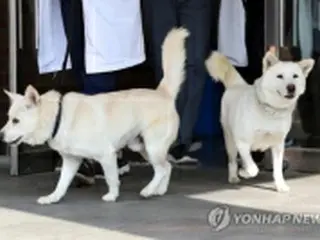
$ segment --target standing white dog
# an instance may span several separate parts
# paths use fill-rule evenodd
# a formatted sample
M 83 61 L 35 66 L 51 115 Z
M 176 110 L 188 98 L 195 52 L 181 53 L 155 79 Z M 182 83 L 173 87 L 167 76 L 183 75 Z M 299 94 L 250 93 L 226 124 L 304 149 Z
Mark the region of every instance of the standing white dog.
M 135 89 L 91 96 L 87 96 L 76 93 L 69 93 L 63 96 L 55 91 L 50 91 L 40 96 L 36 89 L 31 86 L 27 87 L 24 96 L 6 91 L 11 100 L 11 106 L 8 113 L 9 119 L 1 131 L 1 136 L 4 141 L 10 144 L 18 144 L 23 143 L 34 145 L 48 143 L 50 147 L 59 152 L 63 160 L 62 171 L 56 188 L 50 195 L 39 198 L 37 203 L 44 204 L 58 203 L 64 196 L 81 163 L 82 158 L 94 159 L 100 163 L 104 171 L 106 182 L 109 188 L 109 192 L 101 198 L 105 201 L 115 201 L 119 195 L 119 179 L 117 165 L 117 152 L 126 145 L 135 150 L 140 150 L 140 144 L 134 140 L 140 135 L 143 139 L 145 151 L 154 170 L 154 175 L 151 181 L 141 192 L 141 196 L 146 197 L 166 194 L 170 180 L 171 166 L 167 160 L 168 150 L 170 146 L 176 138 L 179 125 L 179 118 L 175 106 L 175 101 L 184 80 L 184 71 L 186 55 L 184 43 L 189 34 L 187 30 L 182 28 L 170 30 L 164 41 L 162 51 L 164 76 L 157 90 L 145 89 Z
M 303 60 L 297 63 L 279 61 L 275 55 L 268 55 L 266 61 L 267 65 L 261 78 L 257 79 L 253 85 L 248 85 L 238 73 L 225 56 L 217 52 L 213 52 L 206 62 L 206 66 L 211 76 L 218 81 L 222 82 L 226 88 L 221 105 L 221 123 L 223 128 L 226 147 L 229 160 L 228 167 L 229 174 L 228 179 L 230 183 L 237 183 L 240 181 L 238 174 L 243 178 L 250 178 L 254 177 L 258 174 L 259 170 L 251 156 L 250 151 L 254 151 L 259 150 L 264 151 L 271 148 L 273 161 L 273 177 L 277 191 L 282 192 L 290 191 L 283 177 L 282 168 L 284 152 L 284 144 L 285 138 L 291 128 L 292 120 L 292 114 L 300 95 L 304 93 L 306 84 L 306 78 L 313 67 L 314 63 L 312 59 Z M 242 168 L 238 171 L 237 155 L 239 152 L 242 162 Z

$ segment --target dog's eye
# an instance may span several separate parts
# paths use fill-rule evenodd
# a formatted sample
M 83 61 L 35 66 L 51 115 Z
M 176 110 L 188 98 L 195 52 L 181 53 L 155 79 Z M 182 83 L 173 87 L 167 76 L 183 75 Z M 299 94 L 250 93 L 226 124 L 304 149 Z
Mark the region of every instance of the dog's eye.
M 294 74 L 293 77 L 295 79 L 299 77 L 297 74 Z
M 276 76 L 277 78 L 282 79 L 283 79 L 283 75 L 281 74 L 280 74 Z
M 13 119 L 12 120 L 13 125 L 14 124 L 18 124 L 19 123 L 19 119 L 15 118 Z

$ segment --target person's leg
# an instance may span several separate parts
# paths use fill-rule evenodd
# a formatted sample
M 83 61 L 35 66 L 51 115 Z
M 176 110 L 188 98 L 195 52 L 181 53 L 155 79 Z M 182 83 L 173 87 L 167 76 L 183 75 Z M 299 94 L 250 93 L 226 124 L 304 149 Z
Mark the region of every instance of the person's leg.
M 92 95 L 102 93 L 106 93 L 111 92 L 116 90 L 116 82 L 117 74 L 114 72 L 107 72 L 109 73 L 89 74 L 85 74 L 83 80 L 83 87 L 84 85 L 83 91 L 85 94 Z
M 84 62 L 84 32 L 82 10 L 82 5 L 81 1 L 75 0 L 60 0 L 62 17 L 65 30 L 69 46 L 69 50 L 72 66 L 72 72 L 76 81 L 78 82 L 80 88 L 83 88 L 83 85 L 85 73 Z M 78 171 L 76 175 L 78 181 L 77 184 L 82 185 L 89 185 L 94 183 L 94 170 L 93 166 L 90 161 L 84 160 Z M 60 164 L 58 163 L 55 171 L 60 171 L 61 169 Z
M 84 27 L 82 11 L 82 3 L 78 0 L 61 0 L 61 8 L 64 25 L 68 41 L 70 46 L 69 50 L 72 64 L 72 71 L 81 88 L 83 89 L 83 93 L 90 95 L 99 93 L 115 91 L 116 89 L 116 72 L 95 74 L 85 74 L 84 51 Z M 76 176 L 83 181 L 78 182 L 78 186 L 85 184 L 94 184 L 94 175 L 101 172 L 99 165 L 89 160 L 84 160 Z M 128 164 L 120 159 L 118 163 L 120 168 Z M 59 166 L 56 170 L 60 170 Z
M 162 45 L 165 38 L 168 32 L 174 27 L 178 25 L 177 19 L 176 4 L 176 0 L 142 0 L 143 11 L 144 33 L 145 34 L 147 49 L 147 58 L 151 63 L 154 73 L 157 84 L 160 82 L 163 76 L 162 67 Z
M 85 72 L 84 61 L 84 31 L 82 11 L 82 5 L 81 1 L 75 0 L 60 0 L 62 16 L 65 30 L 69 46 L 70 55 L 72 66 L 72 72 L 76 81 L 78 82 L 80 88 L 84 87 Z M 80 185 L 87 184 L 94 184 L 94 169 L 92 164 L 89 160 L 84 160 L 78 171 L 76 175 L 78 182 L 76 183 Z M 59 163 L 55 170 L 60 171 Z
M 143 18 L 144 32 L 146 47 L 147 60 L 153 71 L 156 84 L 159 84 L 163 76 L 162 63 L 162 45 L 165 38 L 168 33 L 171 29 L 175 27 L 179 27 L 178 15 L 177 8 L 177 0 L 142 0 L 142 10 Z
M 178 6 L 180 25 L 186 28 L 191 32 L 186 44 L 187 50 L 186 79 L 182 87 L 177 102 L 177 107 L 180 117 L 179 143 L 171 152 L 175 158 L 180 158 L 186 155 L 192 142 L 194 127 L 198 117 L 199 106 L 201 102 L 207 74 L 204 63 L 210 52 L 211 40 L 211 24 L 212 20 L 211 13 L 211 0 L 182 0 L 178 2 Z

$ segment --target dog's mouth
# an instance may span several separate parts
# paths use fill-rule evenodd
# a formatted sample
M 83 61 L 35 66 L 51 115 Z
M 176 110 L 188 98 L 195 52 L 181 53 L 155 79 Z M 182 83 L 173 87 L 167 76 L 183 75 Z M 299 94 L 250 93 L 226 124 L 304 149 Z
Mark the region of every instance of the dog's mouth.
M 288 94 L 284 96 L 286 99 L 293 99 L 295 96 L 295 94 Z
M 283 96 L 280 91 L 278 91 L 276 92 L 280 95 L 279 96 L 283 98 L 283 97 L 290 100 L 294 98 L 295 96 L 295 94 L 293 93 L 288 93 L 287 95 Z
M 10 145 L 14 145 L 19 144 L 22 139 L 22 136 L 19 137 L 14 140 L 10 142 L 7 143 Z

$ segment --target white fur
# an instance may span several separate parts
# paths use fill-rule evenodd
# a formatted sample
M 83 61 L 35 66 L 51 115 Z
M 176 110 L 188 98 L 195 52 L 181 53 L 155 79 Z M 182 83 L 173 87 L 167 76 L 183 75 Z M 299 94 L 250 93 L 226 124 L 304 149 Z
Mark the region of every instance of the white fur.
M 287 192 L 289 188 L 283 177 L 282 169 L 284 150 L 284 144 L 285 138 L 290 129 L 292 122 L 292 114 L 299 96 L 305 91 L 306 79 L 314 64 L 313 59 L 303 60 L 297 63 L 291 62 L 281 62 L 273 55 L 268 54 L 265 60 L 268 66 L 265 65 L 265 71 L 261 78 L 257 79 L 254 85 L 248 85 L 237 72 L 226 57 L 217 52 L 213 52 L 206 62 L 206 66 L 211 76 L 225 85 L 226 89 L 222 99 L 221 108 L 221 123 L 223 128 L 226 147 L 229 160 L 229 176 L 228 178 L 230 183 L 238 183 L 240 179 L 238 175 L 243 178 L 250 178 L 254 177 L 258 174 L 259 170 L 251 156 L 250 151 L 260 150 L 264 151 L 271 148 L 273 160 L 273 175 L 276 189 L 281 192 Z M 288 84 L 293 84 L 296 90 L 291 99 L 288 99 L 289 94 L 287 88 Z M 242 163 L 242 168 L 238 170 L 237 154 L 239 153 Z
M 114 201 L 118 198 L 120 184 L 117 166 L 117 152 L 127 145 L 135 151 L 144 151 L 154 169 L 154 175 L 151 181 L 140 193 L 143 197 L 149 197 L 155 195 L 162 195 L 167 192 L 171 171 L 171 164 L 167 161 L 168 149 L 176 138 L 179 124 L 179 118 L 175 108 L 175 99 L 184 80 L 184 67 L 186 55 L 184 43 L 189 33 L 184 28 L 170 30 L 164 42 L 163 51 L 164 77 L 157 90 L 145 89 L 135 89 L 91 96 L 87 96 L 77 93 L 69 93 L 63 96 L 61 121 L 57 135 L 52 139 L 51 137 L 59 107 L 60 93 L 53 91 L 48 92 L 40 96 L 35 88 L 29 86 L 26 90 L 24 96 L 6 92 L 12 101 L 9 113 L 9 120 L 0 132 L 4 135 L 4 141 L 9 143 L 20 138 L 16 144 L 23 143 L 34 145 L 42 144 L 47 141 L 51 148 L 59 152 L 63 160 L 61 174 L 55 190 L 50 194 L 38 199 L 39 204 L 48 204 L 59 202 L 65 195 L 69 186 L 79 167 L 83 158 L 94 159 L 100 163 L 104 171 L 106 182 L 110 191 L 101 198 L 105 201 Z M 134 139 L 139 135 L 143 138 L 144 147 Z M 19 119 L 19 123 L 14 123 L 13 119 Z

